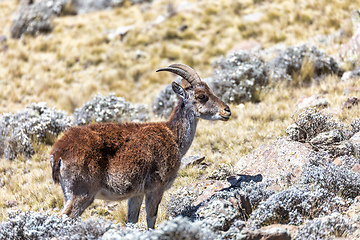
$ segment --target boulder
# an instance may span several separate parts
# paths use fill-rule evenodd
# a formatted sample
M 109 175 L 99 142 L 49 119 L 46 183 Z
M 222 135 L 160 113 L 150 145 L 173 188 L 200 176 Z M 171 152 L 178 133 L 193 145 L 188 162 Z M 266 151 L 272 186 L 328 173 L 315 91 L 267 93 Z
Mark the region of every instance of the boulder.
M 273 224 L 268 226 L 255 230 L 244 229 L 241 233 L 238 239 L 241 240 L 289 240 L 293 239 L 296 235 L 298 230 L 298 226 L 289 225 L 277 224 Z
M 294 141 L 289 140 L 285 138 L 282 138 L 269 145 L 262 145 L 255 150 L 250 154 L 241 158 L 234 166 L 234 173 L 241 174 L 252 175 L 252 176 L 261 174 L 264 180 L 268 179 L 283 180 L 287 179 L 286 181 L 294 182 L 300 175 L 302 171 L 302 166 L 307 160 L 313 152 L 309 145 Z

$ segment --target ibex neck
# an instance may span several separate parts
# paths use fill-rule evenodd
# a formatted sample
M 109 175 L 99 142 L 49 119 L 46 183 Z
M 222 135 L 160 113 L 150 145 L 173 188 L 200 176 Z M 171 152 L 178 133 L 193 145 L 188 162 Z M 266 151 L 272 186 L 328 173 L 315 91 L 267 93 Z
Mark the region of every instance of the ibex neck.
M 184 156 L 190 147 L 195 135 L 197 124 L 199 119 L 195 115 L 193 109 L 187 108 L 182 98 L 178 103 L 173 112 L 168 122 L 168 126 L 173 132 L 176 137 L 177 142 L 179 147 L 180 159 Z

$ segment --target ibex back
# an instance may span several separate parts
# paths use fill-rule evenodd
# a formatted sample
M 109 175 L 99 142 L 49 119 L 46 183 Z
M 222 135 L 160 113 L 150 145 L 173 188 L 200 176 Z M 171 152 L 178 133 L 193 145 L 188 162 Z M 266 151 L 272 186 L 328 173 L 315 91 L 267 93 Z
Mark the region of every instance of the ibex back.
M 128 199 L 128 207 L 127 222 L 137 223 L 142 202 L 145 196 L 148 228 L 154 228 L 159 204 L 165 191 L 171 186 L 175 179 L 180 166 L 181 159 L 186 153 L 193 141 L 197 125 L 199 119 L 228 121 L 231 114 L 229 107 L 217 97 L 213 93 L 206 83 L 204 83 L 193 69 L 183 64 L 174 64 L 156 71 L 171 71 L 183 78 L 180 85 L 175 82 L 171 83 L 173 90 L 180 98 L 168 122 L 150 123 L 110 123 L 94 124 L 69 128 L 64 134 L 54 145 L 50 153 L 51 157 L 52 174 L 54 182 L 61 185 L 66 203 L 62 213 L 74 218 L 80 216 L 84 211 L 96 198 L 116 201 Z

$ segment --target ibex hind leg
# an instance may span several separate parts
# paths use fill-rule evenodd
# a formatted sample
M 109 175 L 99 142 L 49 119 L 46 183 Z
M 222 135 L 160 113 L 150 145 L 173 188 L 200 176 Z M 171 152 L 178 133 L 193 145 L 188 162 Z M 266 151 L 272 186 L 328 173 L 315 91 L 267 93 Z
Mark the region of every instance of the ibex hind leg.
M 144 195 L 138 195 L 140 196 L 135 196 L 130 198 L 128 201 L 128 205 L 127 220 L 128 223 L 137 223 L 139 218 L 139 215 L 141 207 L 144 197 Z
M 161 190 L 157 190 L 146 194 L 145 203 L 146 207 L 147 219 L 146 217 L 148 229 L 149 228 L 150 228 L 154 229 L 158 211 L 158 207 L 161 201 L 164 191 L 162 188 Z
M 66 215 L 71 218 L 75 218 L 80 216 L 85 210 L 85 209 L 93 203 L 94 199 L 94 197 L 93 197 L 78 195 L 77 196 L 73 195 L 66 203 L 66 204 L 62 212 L 61 211 L 60 217 L 62 217 L 62 215 Z
M 71 172 L 68 176 L 64 177 L 62 176 L 69 173 L 65 170 L 60 177 L 60 183 L 63 191 L 66 204 L 65 205 L 63 210 L 59 216 L 66 215 L 69 217 L 75 218 L 81 215 L 89 205 L 91 205 L 94 200 L 96 194 L 90 189 L 95 188 L 89 179 L 83 179 L 71 178 Z

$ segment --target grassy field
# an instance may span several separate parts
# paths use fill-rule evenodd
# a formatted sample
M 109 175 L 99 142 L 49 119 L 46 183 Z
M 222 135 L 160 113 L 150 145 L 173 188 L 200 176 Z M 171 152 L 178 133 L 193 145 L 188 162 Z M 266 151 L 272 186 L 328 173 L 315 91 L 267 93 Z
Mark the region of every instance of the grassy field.
M 265 48 L 279 44 L 290 45 L 303 42 L 318 35 L 330 34 L 342 28 L 346 36 L 333 43 L 322 46 L 327 53 L 337 56 L 340 45 L 351 37 L 353 32 L 350 17 L 351 11 L 360 8 L 360 2 L 351 0 L 287 1 L 246 0 L 242 1 L 227 0 L 215 1 L 182 1 L 159 0 L 147 5 L 125 5 L 125 7 L 75 16 L 65 16 L 54 19 L 54 28 L 51 34 L 35 36 L 25 36 L 19 40 L 10 38 L 11 18 L 17 6 L 16 0 L 2 0 L 0 4 L 0 35 L 6 35 L 8 39 L 0 44 L 0 112 L 14 112 L 33 102 L 47 102 L 49 106 L 71 113 L 97 93 L 107 94 L 113 92 L 131 102 L 147 104 L 150 110 L 152 100 L 164 86 L 173 80 L 171 74 L 158 74 L 155 70 L 175 62 L 180 62 L 190 65 L 204 78 L 211 74 L 213 61 L 224 55 L 240 42 L 246 40 L 256 40 Z M 222 164 L 233 164 L 241 157 L 249 153 L 261 144 L 268 144 L 285 134 L 286 127 L 293 122 L 291 117 L 296 109 L 295 103 L 301 96 L 325 93 L 324 97 L 331 102 L 331 107 L 339 107 L 350 96 L 360 94 L 354 91 L 345 96 L 342 91 L 347 87 L 360 87 L 356 80 L 342 82 L 335 76 L 329 76 L 318 85 L 303 88 L 281 85 L 262 91 L 260 103 L 247 103 L 230 106 L 233 114 L 229 122 L 212 122 L 200 121 L 194 142 L 187 155 L 199 154 L 205 156 L 209 167 L 205 169 L 189 167 L 181 171 L 173 187 L 167 192 L 160 209 L 157 223 L 166 218 L 166 203 L 169 193 L 186 184 L 205 179 Z M 8 209 L 17 209 L 46 212 L 57 214 L 63 206 L 63 199 L 60 187 L 52 183 L 48 152 L 51 146 L 39 145 L 32 159 L 19 158 L 13 161 L 0 159 L 0 220 L 4 220 Z M 96 200 L 94 204 L 85 211 L 83 218 L 100 216 L 122 223 L 126 221 L 126 202 L 112 203 Z M 110 30 L 129 25 L 135 26 L 123 39 L 107 37 Z M 349 110 L 345 110 L 336 117 L 345 122 L 358 118 L 360 111 L 359 106 Z M 155 24 L 159 15 L 171 15 L 161 23 Z M 261 16 L 255 20 L 245 16 Z M 183 32 L 177 28 L 187 25 Z M 143 213 L 140 221 L 144 221 Z

